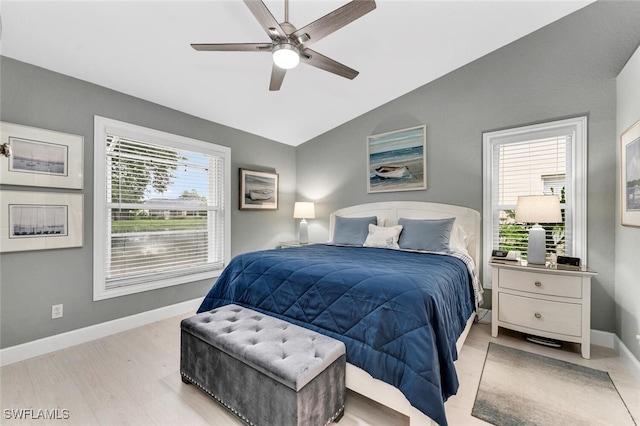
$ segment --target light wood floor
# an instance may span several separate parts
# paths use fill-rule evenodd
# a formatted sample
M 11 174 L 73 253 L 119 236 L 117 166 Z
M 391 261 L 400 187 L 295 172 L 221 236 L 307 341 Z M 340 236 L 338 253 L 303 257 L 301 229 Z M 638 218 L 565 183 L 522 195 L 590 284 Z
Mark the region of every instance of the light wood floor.
M 182 383 L 179 374 L 179 321 L 190 313 L 111 336 L 0 368 L 0 404 L 2 411 L 1 424 L 110 425 L 239 425 L 243 424 L 197 388 Z M 458 393 L 446 403 L 447 417 L 451 426 L 463 425 L 488 424 L 470 415 L 482 370 L 489 341 L 608 371 L 635 420 L 640 425 L 640 385 L 623 366 L 618 356 L 612 350 L 592 345 L 592 360 L 583 360 L 576 345 L 567 345 L 561 351 L 525 342 L 519 334 L 501 330 L 498 339 L 490 338 L 490 325 L 474 324 L 456 364 L 461 385 Z M 399 426 L 408 424 L 407 419 L 349 391 L 344 415 L 338 426 Z M 29 409 L 68 410 L 69 420 L 51 420 L 16 421 L 7 418 L 6 409 Z

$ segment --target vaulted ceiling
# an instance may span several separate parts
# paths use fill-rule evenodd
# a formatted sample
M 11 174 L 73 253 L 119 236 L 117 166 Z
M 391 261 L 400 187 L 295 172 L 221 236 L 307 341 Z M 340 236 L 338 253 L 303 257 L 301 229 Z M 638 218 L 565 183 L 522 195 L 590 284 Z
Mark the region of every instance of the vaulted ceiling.
M 554 1 L 427 1 L 377 0 L 377 9 L 312 45 L 313 49 L 361 72 L 353 81 L 303 64 L 288 72 L 280 91 L 268 91 L 272 62 L 269 52 L 197 52 L 190 47 L 190 43 L 242 43 L 269 42 L 269 38 L 244 3 L 240 0 L 214 1 L 19 1 L 3 0 L 0 4 L 2 23 L 0 54 L 125 93 L 196 116 L 290 145 L 296 146 L 385 103 L 403 95 L 589 4 L 590 0 Z M 349 2 L 328 0 L 290 0 L 289 21 L 300 28 Z M 266 4 L 278 22 L 284 21 L 284 0 L 266 0 Z

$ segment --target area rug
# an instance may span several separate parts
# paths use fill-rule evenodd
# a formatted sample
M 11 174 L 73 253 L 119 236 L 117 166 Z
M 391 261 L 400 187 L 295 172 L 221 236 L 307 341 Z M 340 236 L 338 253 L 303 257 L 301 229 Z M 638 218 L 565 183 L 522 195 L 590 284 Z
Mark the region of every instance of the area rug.
M 607 372 L 602 371 L 492 343 L 490 343 L 473 409 L 472 415 L 496 426 L 551 425 L 567 426 L 572 425 L 637 425 L 617 391 Z

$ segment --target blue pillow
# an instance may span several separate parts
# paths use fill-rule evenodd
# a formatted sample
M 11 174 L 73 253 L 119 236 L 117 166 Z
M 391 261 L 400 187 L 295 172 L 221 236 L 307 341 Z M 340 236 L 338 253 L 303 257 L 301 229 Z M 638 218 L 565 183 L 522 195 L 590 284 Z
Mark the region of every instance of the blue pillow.
M 442 252 L 450 250 L 449 241 L 451 231 L 455 218 L 439 219 L 434 220 L 424 219 L 419 220 L 400 218 L 398 224 L 404 226 L 398 242 L 401 249 L 432 251 Z
M 377 216 L 368 217 L 348 218 L 346 217 L 336 216 L 334 225 L 333 244 L 363 246 L 369 232 L 369 224 L 377 225 Z

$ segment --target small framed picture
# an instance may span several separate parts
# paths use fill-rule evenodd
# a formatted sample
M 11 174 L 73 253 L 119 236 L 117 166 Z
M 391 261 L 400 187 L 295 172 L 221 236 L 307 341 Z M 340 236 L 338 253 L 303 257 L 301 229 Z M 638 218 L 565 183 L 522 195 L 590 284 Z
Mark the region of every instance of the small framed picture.
M 25 126 L 0 121 L 0 144 L 3 154 L 0 158 L 0 184 L 78 189 L 83 189 L 83 154 L 84 138 L 81 136 Z
M 83 243 L 83 194 L 26 192 L 20 191 L 0 191 L 0 252 L 6 252 L 81 247 Z
M 245 169 L 240 168 L 240 177 L 239 206 L 240 210 L 278 210 L 278 174 Z
M 622 134 L 620 140 L 620 178 L 621 224 L 625 226 L 631 226 L 640 227 L 640 120 L 639 120 Z
M 427 170 L 426 147 L 426 126 L 423 125 L 406 129 L 369 136 L 367 140 L 367 187 L 368 193 L 420 190 L 427 189 L 426 175 Z

